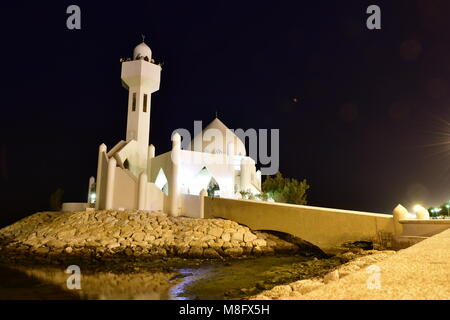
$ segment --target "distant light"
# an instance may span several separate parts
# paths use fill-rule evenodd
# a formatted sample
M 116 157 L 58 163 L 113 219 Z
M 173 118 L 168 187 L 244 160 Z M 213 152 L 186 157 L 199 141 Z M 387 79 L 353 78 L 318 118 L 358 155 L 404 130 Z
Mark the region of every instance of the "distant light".
M 96 193 L 92 193 L 90 196 L 90 203 L 95 203 L 96 199 Z
M 417 204 L 413 207 L 413 211 L 416 212 L 422 208 L 422 206 L 418 204 Z

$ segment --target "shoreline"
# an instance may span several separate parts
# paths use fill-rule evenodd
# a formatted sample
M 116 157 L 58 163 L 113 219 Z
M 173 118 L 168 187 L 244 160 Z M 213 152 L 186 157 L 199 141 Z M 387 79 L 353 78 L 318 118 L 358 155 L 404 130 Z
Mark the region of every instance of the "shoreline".
M 339 255 L 350 260 L 349 261 L 338 266 L 329 272 L 322 276 L 314 277 L 285 284 L 276 286 L 269 290 L 263 291 L 256 295 L 249 297 L 249 300 L 300 300 L 304 299 L 304 296 L 331 283 L 336 282 L 344 278 L 369 267 L 385 260 L 397 254 L 397 252 L 393 250 L 385 250 L 381 251 L 375 250 L 364 250 L 354 252 L 350 251 Z

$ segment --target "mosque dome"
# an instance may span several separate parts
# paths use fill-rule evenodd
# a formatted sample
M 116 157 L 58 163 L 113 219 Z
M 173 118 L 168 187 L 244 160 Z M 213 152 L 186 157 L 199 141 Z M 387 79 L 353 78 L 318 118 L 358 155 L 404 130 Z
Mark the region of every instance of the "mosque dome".
M 133 59 L 136 60 L 147 58 L 148 61 L 150 61 L 152 56 L 152 52 L 148 45 L 143 41 L 143 42 L 138 45 L 134 48 L 133 55 Z
M 239 137 L 225 125 L 222 121 L 217 118 L 215 118 L 206 128 L 202 130 L 203 136 L 206 141 L 202 141 L 202 134 L 198 134 L 191 142 L 188 149 L 194 151 L 198 151 L 208 153 L 238 155 L 246 156 L 246 152 L 245 145 Z M 194 150 L 197 145 L 202 145 L 202 150 Z M 215 136 L 220 132 L 221 139 L 215 140 Z

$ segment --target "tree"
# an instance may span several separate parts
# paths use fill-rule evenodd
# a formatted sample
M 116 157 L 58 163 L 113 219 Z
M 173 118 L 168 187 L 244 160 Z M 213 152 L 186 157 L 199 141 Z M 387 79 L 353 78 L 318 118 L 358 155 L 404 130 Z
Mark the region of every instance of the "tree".
M 446 202 L 439 207 L 432 207 L 428 209 L 429 213 L 430 213 L 430 217 L 437 218 L 443 218 L 446 216 L 450 216 L 450 202 Z
M 299 181 L 293 178 L 287 178 L 283 177 L 279 171 L 275 176 L 268 176 L 262 184 L 262 191 L 272 197 L 276 202 L 280 202 L 294 204 L 303 205 L 307 204 L 307 196 L 306 192 L 310 187 L 305 178 L 303 181 Z

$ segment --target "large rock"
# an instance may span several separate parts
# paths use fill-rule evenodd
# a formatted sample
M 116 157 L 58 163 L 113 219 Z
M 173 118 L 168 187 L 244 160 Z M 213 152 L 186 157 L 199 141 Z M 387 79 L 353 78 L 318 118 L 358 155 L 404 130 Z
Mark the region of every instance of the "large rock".
M 112 243 L 107 246 L 108 249 L 114 249 L 120 247 L 120 243 L 116 242 L 114 243 Z
M 234 257 L 238 257 L 242 255 L 243 253 L 243 249 L 241 248 L 236 248 L 232 247 L 234 248 L 229 248 L 224 250 L 224 254 L 227 256 Z
M 203 257 L 208 258 L 212 258 L 214 259 L 221 258 L 221 256 L 215 249 L 209 248 L 205 248 L 203 252 Z
M 35 253 L 39 255 L 45 255 L 49 253 L 50 249 L 47 247 L 40 247 L 35 249 Z
M 218 238 L 220 238 L 223 232 L 223 229 L 222 228 L 212 227 L 214 228 L 209 228 L 208 233 L 208 234 Z
M 64 251 L 68 254 L 71 254 L 73 252 L 73 248 L 71 247 L 66 247 Z
M 280 286 L 276 286 L 270 290 L 270 295 L 275 297 L 286 296 L 290 295 L 292 291 L 292 289 L 290 285 L 278 285 Z
M 69 229 L 71 230 L 60 231 L 57 235 L 58 238 L 60 239 L 64 239 L 72 237 L 75 235 L 77 230 L 75 229 Z
M 339 280 L 339 271 L 337 270 L 335 270 L 325 275 L 323 279 L 325 284 L 335 281 Z
M 222 240 L 226 242 L 229 242 L 231 240 L 231 236 L 230 233 L 223 233 L 221 237 Z
M 302 280 L 289 284 L 296 295 L 302 295 L 314 290 L 324 285 L 324 283 L 318 280 L 312 279 L 308 279 L 304 280 Z
M 203 248 L 199 247 L 191 247 L 188 253 L 188 256 L 192 258 L 202 258 L 203 256 Z
M 144 240 L 146 234 L 143 232 L 137 232 L 133 234 L 132 237 L 134 240 L 139 242 Z
M 256 239 L 252 241 L 253 245 L 256 246 L 261 247 L 265 247 L 267 244 L 266 240 L 262 239 Z
M 258 237 L 252 233 L 251 232 L 247 232 L 245 233 L 243 238 L 244 242 L 252 242 L 252 241 L 257 239 Z
M 241 232 L 236 232 L 232 234 L 231 239 L 232 240 L 239 241 L 243 241 L 244 237 L 244 234 Z
M 57 248 L 63 248 L 66 244 L 66 242 L 59 240 L 54 239 L 49 241 L 46 244 L 47 246 Z

